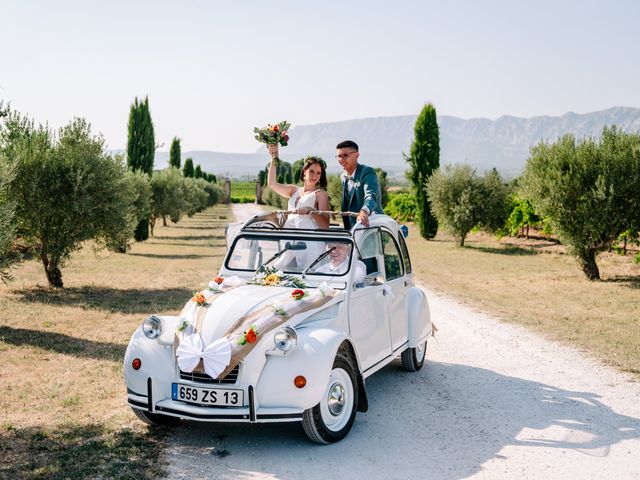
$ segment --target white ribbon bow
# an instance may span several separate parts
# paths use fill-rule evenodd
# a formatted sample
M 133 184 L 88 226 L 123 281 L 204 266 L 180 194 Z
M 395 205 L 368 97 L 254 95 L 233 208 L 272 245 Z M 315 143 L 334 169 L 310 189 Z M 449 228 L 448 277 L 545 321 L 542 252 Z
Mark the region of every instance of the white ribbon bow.
M 205 348 L 201 338 L 199 334 L 195 334 L 184 336 L 181 340 L 176 352 L 178 364 L 181 370 L 187 372 L 192 372 L 197 366 L 202 358 L 205 372 L 211 377 L 216 378 L 228 366 L 231 358 L 231 344 L 227 338 L 220 338 Z

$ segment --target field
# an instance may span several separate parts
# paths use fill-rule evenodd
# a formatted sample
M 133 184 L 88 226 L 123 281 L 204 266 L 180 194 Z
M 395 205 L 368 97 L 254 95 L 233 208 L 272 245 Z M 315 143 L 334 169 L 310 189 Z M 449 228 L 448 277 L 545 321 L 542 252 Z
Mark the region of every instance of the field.
M 637 323 L 640 318 L 640 265 L 632 263 L 633 251 L 624 257 L 614 253 L 604 253 L 597 258 L 603 281 L 595 282 L 588 281 L 573 258 L 566 254 L 562 246 L 541 238 L 531 240 L 504 238 L 500 241 L 486 234 L 472 234 L 465 242 L 466 248 L 456 247 L 453 239 L 440 233 L 433 242 L 421 239 L 416 229 L 411 227 L 408 243 L 411 252 L 421 252 L 412 256 L 416 276 L 431 288 L 454 296 L 465 303 L 471 304 L 506 321 L 523 325 L 551 338 L 587 350 L 607 363 L 640 376 L 640 330 Z
M 231 197 L 232 203 L 240 203 L 255 202 L 256 196 L 256 181 L 243 181 L 231 180 Z
M 2 421 L 0 425 L 0 478 L 154 478 L 163 473 L 162 440 L 164 433 L 161 429 L 148 428 L 137 420 L 126 405 L 126 392 L 122 377 L 122 359 L 130 336 L 146 315 L 157 312 L 177 313 L 195 290 L 204 285 L 217 270 L 225 250 L 223 227 L 229 220 L 227 207 L 216 207 L 167 227 L 156 226 L 156 237 L 135 246 L 127 256 L 103 251 L 96 255 L 89 245 L 75 254 L 63 271 L 64 291 L 49 291 L 40 263 L 29 261 L 14 270 L 15 280 L 5 287 L 0 284 L 0 353 L 3 363 L 0 375 Z

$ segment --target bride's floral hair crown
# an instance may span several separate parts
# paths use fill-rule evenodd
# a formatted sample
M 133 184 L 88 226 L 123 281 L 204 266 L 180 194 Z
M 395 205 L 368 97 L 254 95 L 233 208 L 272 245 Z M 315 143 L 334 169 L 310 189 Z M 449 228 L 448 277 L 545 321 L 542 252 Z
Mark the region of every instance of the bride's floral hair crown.
M 315 156 L 306 156 L 303 162 L 303 166 L 300 173 L 300 180 L 304 182 L 304 174 L 309 167 L 314 164 L 320 165 L 321 169 L 321 176 L 319 181 L 318 186 L 322 188 L 326 188 L 328 184 L 326 173 L 326 163 L 321 157 Z

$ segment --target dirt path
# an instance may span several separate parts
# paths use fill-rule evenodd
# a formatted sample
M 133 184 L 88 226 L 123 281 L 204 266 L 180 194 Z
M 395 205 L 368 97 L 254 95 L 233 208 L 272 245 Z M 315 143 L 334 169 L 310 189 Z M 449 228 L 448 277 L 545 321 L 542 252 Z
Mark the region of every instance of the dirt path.
M 448 480 L 468 478 L 570 479 L 640 479 L 640 384 L 630 377 L 595 362 L 576 350 L 544 340 L 517 326 L 506 325 L 425 288 L 430 301 L 432 316 L 439 328 L 438 336 L 430 341 L 428 353 L 429 364 L 417 374 L 403 372 L 396 361 L 366 381 L 370 405 L 368 413 L 358 415 L 352 431 L 344 441 L 331 446 L 318 446 L 307 441 L 298 424 L 270 425 L 204 425 L 192 423 L 173 431 L 169 450 L 170 478 L 263 479 L 311 479 L 346 478 L 389 479 L 424 478 Z M 236 212 L 246 216 L 249 210 Z

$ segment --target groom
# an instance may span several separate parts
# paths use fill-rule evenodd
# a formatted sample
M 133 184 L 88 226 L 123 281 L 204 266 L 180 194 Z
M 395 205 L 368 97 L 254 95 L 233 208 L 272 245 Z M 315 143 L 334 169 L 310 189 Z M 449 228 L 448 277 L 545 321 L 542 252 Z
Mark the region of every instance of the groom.
M 358 222 L 367 228 L 369 224 L 369 215 L 373 213 L 383 213 L 381 206 L 381 191 L 375 169 L 358 163 L 359 153 L 357 144 L 349 139 L 337 144 L 337 158 L 344 171 L 341 176 L 342 184 L 342 191 L 341 210 L 344 212 L 348 211 L 358 213 L 357 219 L 343 215 L 343 221 L 345 229 L 351 229 Z

